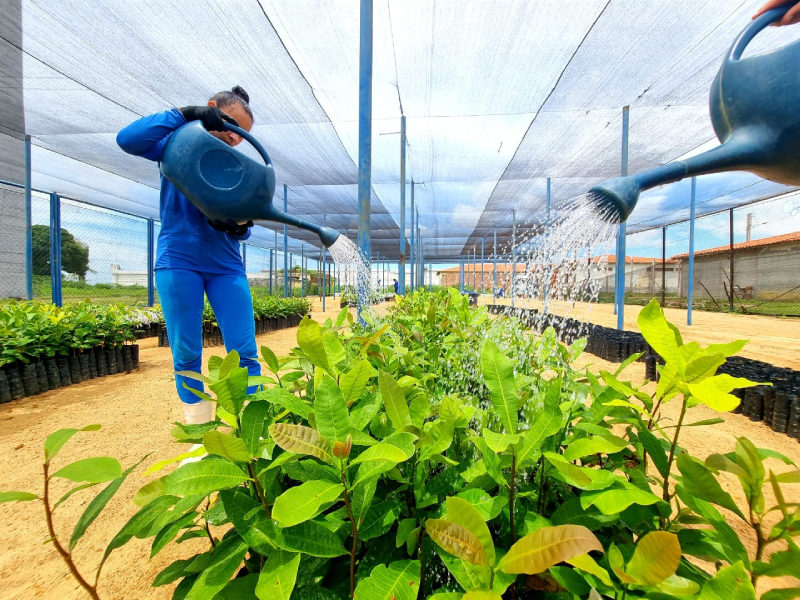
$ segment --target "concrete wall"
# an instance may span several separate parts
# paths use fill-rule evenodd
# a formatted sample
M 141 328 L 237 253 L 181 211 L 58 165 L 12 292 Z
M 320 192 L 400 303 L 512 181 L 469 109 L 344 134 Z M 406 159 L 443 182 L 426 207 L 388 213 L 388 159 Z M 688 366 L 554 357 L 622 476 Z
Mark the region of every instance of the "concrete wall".
M 754 300 L 770 300 L 783 293 L 779 301 L 788 302 L 800 302 L 800 289 L 791 290 L 800 284 L 800 242 L 790 243 L 751 249 L 736 250 L 734 256 L 734 283 L 738 296 L 742 297 L 746 288 L 753 288 L 749 292 Z M 730 262 L 730 256 L 726 253 L 707 256 L 695 256 L 695 267 L 694 292 L 696 298 L 708 298 L 710 293 L 717 300 L 728 298 L 724 287 L 728 285 Z M 681 263 L 681 270 L 683 274 L 681 292 L 684 297 L 687 293 L 688 261 L 684 259 Z
M 0 186 L 0 298 L 26 298 L 25 244 L 25 211 L 24 194 L 19 190 L 5 186 Z

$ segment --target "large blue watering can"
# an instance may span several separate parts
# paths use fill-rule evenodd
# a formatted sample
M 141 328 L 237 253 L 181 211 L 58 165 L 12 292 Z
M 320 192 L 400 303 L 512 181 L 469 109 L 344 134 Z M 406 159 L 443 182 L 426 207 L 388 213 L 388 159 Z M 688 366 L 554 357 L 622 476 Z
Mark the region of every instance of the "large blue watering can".
M 336 230 L 314 224 L 290 215 L 276 208 L 272 203 L 276 185 L 274 171 L 270 158 L 261 144 L 248 132 L 240 128 L 226 123 L 225 128 L 247 140 L 260 154 L 265 164 L 253 160 L 207 132 L 199 121 L 193 121 L 181 127 L 172 134 L 165 149 L 161 163 L 161 171 L 194 205 L 210 219 L 225 222 L 229 219 L 241 223 L 248 221 L 268 220 L 294 226 L 317 234 L 325 247 L 330 247 L 340 236 Z
M 755 19 L 739 36 L 729 51 L 712 85 L 710 93 L 710 114 L 714 130 L 722 145 L 702 154 L 668 164 L 631 176 L 608 180 L 591 189 L 603 207 L 621 222 L 628 218 L 643 190 L 698 175 L 727 171 L 744 170 L 776 182 L 789 185 L 800 185 L 800 40 L 772 52 L 743 59 L 742 54 L 752 39 L 767 26 L 783 17 L 792 4 L 769 11 Z

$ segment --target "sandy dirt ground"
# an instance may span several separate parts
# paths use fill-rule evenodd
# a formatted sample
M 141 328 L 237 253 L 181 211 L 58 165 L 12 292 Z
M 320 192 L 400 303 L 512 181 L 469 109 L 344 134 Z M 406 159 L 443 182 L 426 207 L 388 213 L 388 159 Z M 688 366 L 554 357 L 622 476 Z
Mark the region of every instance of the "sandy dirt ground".
M 171 441 L 172 422 L 182 419 L 182 411 L 174 389 L 170 350 L 157 347 L 156 339 L 141 340 L 140 370 L 128 374 L 116 375 L 0 406 L 0 468 L 3 474 L 0 489 L 42 492 L 43 441 L 56 429 L 102 423 L 101 431 L 76 434 L 54 461 L 54 468 L 81 458 L 103 455 L 117 457 L 125 469 L 149 453 L 144 465 L 178 455 L 185 447 Z M 44 543 L 48 536 L 41 505 L 33 503 L 0 504 L 0 599 L 29 599 L 70 600 L 87 598 L 50 545 Z M 156 574 L 174 560 L 188 557 L 206 548 L 202 539 L 169 546 L 150 561 L 150 542 L 134 540 L 112 554 L 103 571 L 98 591 L 103 599 L 170 599 L 174 585 L 151 589 L 150 585 Z M 782 452 L 800 464 L 800 444 L 786 436 L 775 434 L 764 426 L 732 413 L 724 424 L 708 428 L 687 428 L 680 444 L 699 457 L 732 450 L 736 436 L 747 436 L 758 445 Z M 77 562 L 83 574 L 91 575 L 109 541 L 138 508 L 130 501 L 136 491 L 152 478 L 143 478 L 144 466 L 131 475 L 98 520 L 90 528 L 76 549 Z M 716 342 L 744 336 L 768 345 L 773 338 L 786 345 L 783 364 L 798 364 L 798 343 L 800 332 L 793 322 L 758 317 L 758 326 L 746 322 L 739 332 L 727 325 L 716 334 L 713 323 L 704 323 L 709 313 L 701 313 L 687 338 Z M 71 529 L 99 487 L 76 494 L 56 512 L 55 525 L 60 539 L 68 541 Z M 286 354 L 296 343 L 296 328 L 258 336 L 259 345 L 267 345 L 279 355 Z M 312 316 L 321 321 L 338 313 L 338 304 L 328 300 L 326 314 L 321 314 L 318 301 Z M 731 518 L 732 524 L 751 548 L 755 546 L 751 532 Z M 690 412 L 691 422 L 717 415 L 701 406 Z M 741 504 L 745 501 L 733 477 L 723 483 Z M 613 366 L 588 355 L 580 363 L 592 363 L 592 370 L 607 369 Z M 787 486 L 787 501 L 800 501 L 800 486 Z M 635 380 L 644 376 L 643 364 L 632 365 L 630 375 Z M 678 406 L 670 403 L 663 409 L 666 417 L 676 419 Z M 57 481 L 51 494 L 56 498 L 68 488 Z M 225 354 L 222 347 L 207 349 L 204 357 Z M 789 469 L 775 460 L 769 463 L 776 472 Z M 790 342 L 795 349 L 793 359 L 787 349 Z M 628 318 L 634 318 L 635 308 L 629 307 Z

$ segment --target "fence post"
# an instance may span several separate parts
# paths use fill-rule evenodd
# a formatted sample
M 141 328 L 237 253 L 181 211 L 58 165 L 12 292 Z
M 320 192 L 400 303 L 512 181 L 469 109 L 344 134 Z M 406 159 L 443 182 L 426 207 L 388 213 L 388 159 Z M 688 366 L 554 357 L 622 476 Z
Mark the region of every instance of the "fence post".
M 62 296 L 61 273 L 61 204 L 59 194 L 54 192 L 50 194 L 50 249 L 52 302 L 57 306 L 62 306 L 63 300 Z
M 31 182 L 31 142 L 30 135 L 25 135 L 25 188 L 24 192 L 25 208 L 25 225 L 26 229 L 25 246 L 26 297 L 29 301 L 33 299 L 33 270 L 32 237 Z
M 148 240 L 147 259 L 147 278 L 148 300 L 148 306 L 153 306 L 155 302 L 154 268 L 155 240 L 155 236 L 154 219 L 147 219 L 147 236 Z
M 689 249 L 688 266 L 688 280 L 687 284 L 688 288 L 687 297 L 687 325 L 692 325 L 693 295 L 694 259 L 694 245 L 695 223 L 696 180 L 696 177 L 692 177 L 691 182 L 690 211 Z
M 284 297 L 290 297 L 290 291 L 289 286 L 290 282 L 289 275 L 289 270 L 288 235 L 288 226 L 284 224 L 283 232 L 284 238 Z M 284 212 L 288 214 L 288 187 L 285 183 L 283 187 L 284 195 Z
M 730 238 L 730 266 L 729 289 L 729 308 L 730 312 L 734 312 L 734 288 L 735 290 L 734 281 L 734 215 L 732 207 L 729 211 L 729 218 L 730 226 L 729 224 Z

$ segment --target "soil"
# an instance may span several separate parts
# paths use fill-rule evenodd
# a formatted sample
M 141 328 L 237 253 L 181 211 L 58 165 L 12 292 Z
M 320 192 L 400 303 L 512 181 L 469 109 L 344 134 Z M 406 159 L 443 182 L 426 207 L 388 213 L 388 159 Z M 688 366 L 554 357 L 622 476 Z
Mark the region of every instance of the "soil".
M 157 347 L 156 338 L 140 340 L 140 370 L 125 374 L 115 375 L 0 405 L 0 470 L 4 473 L 0 489 L 42 492 L 43 442 L 56 429 L 102 423 L 102 430 L 77 434 L 63 447 L 52 468 L 83 458 L 104 455 L 116 457 L 126 469 L 146 455 L 144 466 L 178 455 L 187 448 L 173 442 L 170 433 L 172 423 L 183 418 L 174 387 L 170 350 Z M 38 502 L 0 504 L 0 547 L 7 548 L 0 556 L 0 600 L 19 599 L 81 600 L 88 598 L 50 544 L 41 506 Z M 134 540 L 112 554 L 103 570 L 98 590 L 103 599 L 170 599 L 175 585 L 151 588 L 155 575 L 173 561 L 206 550 L 207 542 L 195 539 L 179 545 L 171 544 L 150 561 L 150 541 Z M 736 436 L 746 436 L 758 446 L 778 450 L 800 464 L 800 443 L 739 415 L 729 414 L 724 424 L 702 428 L 686 428 L 680 444 L 697 457 L 732 450 Z M 138 508 L 129 500 L 150 478 L 144 479 L 142 466 L 133 473 L 79 543 L 75 553 L 80 571 L 90 578 L 107 544 Z M 740 332 L 728 325 L 721 327 L 715 341 L 729 341 L 741 334 L 766 344 L 771 336 L 784 340 L 785 363 L 800 368 L 798 350 L 799 329 L 786 330 L 787 321 L 762 317 L 740 317 L 759 319 L 759 326 L 746 325 Z M 100 487 L 77 493 L 57 510 L 54 520 L 59 539 L 68 541 L 73 525 Z M 258 345 L 267 345 L 280 356 L 285 354 L 296 344 L 296 327 L 259 336 Z M 312 315 L 320 322 L 339 313 L 338 302 L 328 301 L 325 315 L 316 301 Z M 700 325 L 710 313 L 696 314 L 697 325 L 686 334 L 687 339 L 701 339 L 695 332 L 714 336 L 713 324 L 705 332 Z M 750 531 L 731 516 L 731 522 L 753 553 L 755 544 Z M 588 355 L 581 359 L 581 364 L 592 363 L 592 370 L 616 370 L 614 366 Z M 718 415 L 701 405 L 689 413 L 691 422 Z M 737 483 L 733 478 L 723 483 L 742 506 L 745 502 Z M 800 485 L 786 486 L 786 502 L 800 502 Z M 664 406 L 664 415 L 675 420 L 679 406 L 675 402 Z M 631 378 L 642 380 L 644 366 L 639 363 L 630 367 Z M 69 488 L 56 480 L 51 495 L 57 498 Z M 224 355 L 223 347 L 205 349 L 204 362 L 211 354 Z M 769 466 L 778 472 L 789 469 L 781 463 L 770 459 Z M 781 587 L 798 584 L 788 579 L 775 582 Z M 633 315 L 636 307 L 629 307 L 628 318 Z

